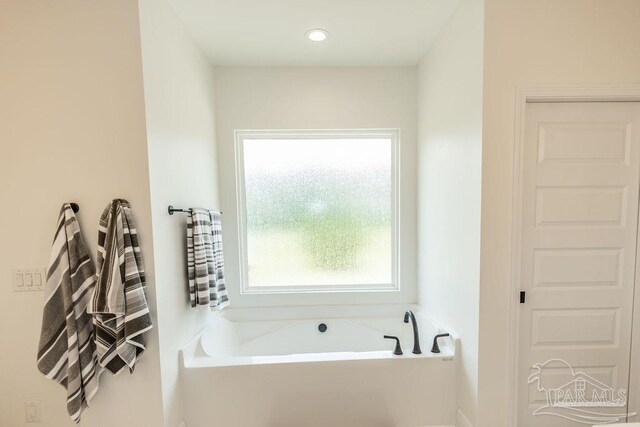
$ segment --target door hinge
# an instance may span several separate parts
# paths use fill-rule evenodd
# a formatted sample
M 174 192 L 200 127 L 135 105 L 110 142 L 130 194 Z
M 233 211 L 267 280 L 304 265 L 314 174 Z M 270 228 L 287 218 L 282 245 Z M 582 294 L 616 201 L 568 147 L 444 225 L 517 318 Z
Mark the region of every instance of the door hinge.
M 521 304 L 525 303 L 526 299 L 526 292 L 524 291 L 520 291 L 520 302 Z

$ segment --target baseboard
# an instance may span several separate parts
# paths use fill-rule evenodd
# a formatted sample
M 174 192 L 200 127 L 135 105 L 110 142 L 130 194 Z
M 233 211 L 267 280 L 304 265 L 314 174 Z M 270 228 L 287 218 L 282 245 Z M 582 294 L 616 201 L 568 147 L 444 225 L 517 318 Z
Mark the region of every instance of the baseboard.
M 457 411 L 456 423 L 456 427 L 473 427 L 472 423 L 469 420 L 459 408 Z

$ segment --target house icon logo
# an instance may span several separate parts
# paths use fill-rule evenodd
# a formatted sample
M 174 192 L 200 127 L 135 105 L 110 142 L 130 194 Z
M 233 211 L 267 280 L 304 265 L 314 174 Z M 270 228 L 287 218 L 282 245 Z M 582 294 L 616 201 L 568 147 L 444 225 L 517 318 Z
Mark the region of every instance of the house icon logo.
M 624 421 L 626 417 L 636 415 L 626 413 L 627 403 L 627 389 L 617 389 L 590 376 L 581 371 L 577 371 L 566 361 L 562 359 L 551 359 L 541 363 L 537 363 L 532 366 L 532 372 L 528 378 L 528 384 L 536 387 L 537 395 L 542 395 L 540 399 L 543 403 L 533 411 L 533 415 L 543 415 L 556 416 L 586 424 L 604 424 Z

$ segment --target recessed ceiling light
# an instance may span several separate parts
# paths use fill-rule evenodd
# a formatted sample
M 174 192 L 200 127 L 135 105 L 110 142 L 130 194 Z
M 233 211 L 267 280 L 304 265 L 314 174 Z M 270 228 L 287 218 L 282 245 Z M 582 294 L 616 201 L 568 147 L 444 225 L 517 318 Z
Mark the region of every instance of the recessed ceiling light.
M 328 33 L 326 30 L 322 29 L 314 29 L 307 31 L 306 35 L 311 41 L 318 42 L 323 41 L 328 37 Z

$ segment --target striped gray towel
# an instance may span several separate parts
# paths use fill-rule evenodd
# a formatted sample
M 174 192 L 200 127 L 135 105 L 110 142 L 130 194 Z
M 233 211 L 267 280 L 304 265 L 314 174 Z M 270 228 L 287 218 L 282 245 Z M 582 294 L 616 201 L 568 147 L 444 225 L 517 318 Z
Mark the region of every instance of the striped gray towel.
M 37 357 L 37 368 L 49 378 L 67 389 L 67 410 L 72 420 L 77 423 L 89 401 L 97 391 L 99 371 L 96 362 L 96 352 L 91 315 L 87 313 L 87 308 L 95 283 L 95 267 L 83 240 L 77 220 L 70 204 L 63 204 L 59 217 L 48 268 L 45 290 L 45 301 L 40 339 Z
M 94 314 L 94 320 L 98 358 L 100 365 L 114 374 L 120 373 L 127 365 L 132 373 L 138 358 L 145 349 L 144 333 L 152 328 L 152 322 L 145 295 L 145 275 L 137 235 L 130 205 L 126 200 L 116 199 L 105 208 L 100 220 L 98 240 L 97 282 L 88 311 Z
M 224 264 L 222 240 L 221 216 L 219 212 L 198 208 L 191 208 L 187 223 L 187 265 L 189 284 L 189 291 L 191 307 L 200 307 L 207 306 L 213 309 L 221 310 L 229 304 L 224 275 Z

